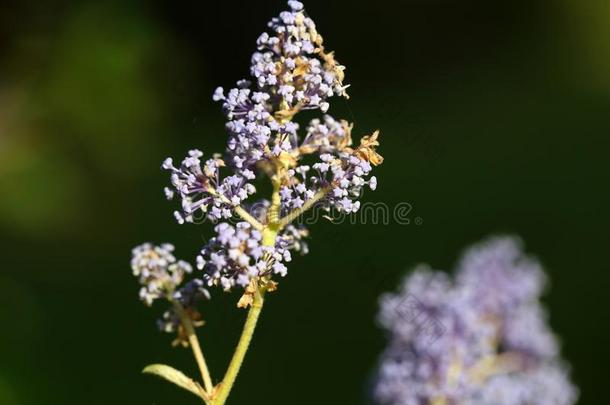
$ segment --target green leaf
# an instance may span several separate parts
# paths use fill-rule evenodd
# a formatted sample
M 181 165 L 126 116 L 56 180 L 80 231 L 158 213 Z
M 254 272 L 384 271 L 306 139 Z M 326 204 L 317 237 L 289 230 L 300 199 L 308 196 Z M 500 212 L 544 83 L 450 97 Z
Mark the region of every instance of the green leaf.
M 204 398 L 204 390 L 199 384 L 178 370 L 166 365 L 160 364 L 153 364 L 145 367 L 142 372 L 148 374 L 152 374 L 160 377 L 196 395 L 201 398 Z

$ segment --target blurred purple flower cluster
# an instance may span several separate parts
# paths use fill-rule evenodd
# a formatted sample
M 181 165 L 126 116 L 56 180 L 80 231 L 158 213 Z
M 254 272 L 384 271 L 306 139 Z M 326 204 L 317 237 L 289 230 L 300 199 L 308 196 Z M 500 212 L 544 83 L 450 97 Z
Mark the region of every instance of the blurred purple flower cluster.
M 538 262 L 523 253 L 521 241 L 510 237 L 496 237 L 474 246 L 465 252 L 458 265 L 454 281 L 444 273 L 421 266 L 405 279 L 397 293 L 382 295 L 378 322 L 388 331 L 389 343 L 381 357 L 373 394 L 379 403 L 416 405 L 427 404 L 513 405 L 569 405 L 575 403 L 579 391 L 570 383 L 567 366 L 560 360 L 559 345 L 548 325 L 547 315 L 539 300 L 547 279 Z

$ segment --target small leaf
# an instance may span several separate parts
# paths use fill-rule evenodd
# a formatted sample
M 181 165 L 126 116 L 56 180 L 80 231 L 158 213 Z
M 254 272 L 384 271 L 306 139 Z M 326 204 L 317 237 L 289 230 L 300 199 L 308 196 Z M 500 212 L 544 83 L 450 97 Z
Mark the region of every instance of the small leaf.
M 145 367 L 142 372 L 155 375 L 165 379 L 186 390 L 204 399 L 204 390 L 199 384 L 178 370 L 166 365 L 160 364 L 153 364 Z

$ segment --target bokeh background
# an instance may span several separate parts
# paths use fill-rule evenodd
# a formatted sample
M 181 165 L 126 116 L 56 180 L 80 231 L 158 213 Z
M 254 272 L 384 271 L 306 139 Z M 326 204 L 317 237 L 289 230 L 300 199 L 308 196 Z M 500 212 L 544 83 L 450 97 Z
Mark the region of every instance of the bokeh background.
M 294 261 L 278 292 L 271 295 L 230 403 L 299 404 L 325 403 L 366 404 L 367 383 L 385 339 L 374 323 L 378 294 L 393 289 L 407 269 L 424 260 L 437 268 L 450 269 L 463 247 L 492 233 L 507 232 L 523 236 L 529 250 L 541 258 L 553 282 L 545 301 L 582 395 L 580 404 L 597 404 L 607 396 L 609 249 L 608 137 L 610 121 L 610 2 L 599 0 L 452 1 L 448 0 L 344 1 L 306 1 L 306 8 L 340 62 L 346 65 L 351 100 L 336 100 L 330 112 L 354 122 L 356 137 L 380 127 L 384 164 L 377 170 L 380 186 L 365 200 L 410 205 L 409 224 L 332 224 L 323 220 L 312 226 L 311 253 Z M 167 175 L 158 169 L 165 156 L 181 157 L 191 147 L 220 152 L 225 142 L 224 119 L 210 96 L 217 85 L 230 86 L 248 73 L 249 56 L 268 19 L 286 7 L 283 1 L 230 2 L 114 1 L 3 1 L 0 6 L 0 362 L 0 404 L 196 404 L 196 397 L 139 372 L 146 363 L 164 362 L 196 375 L 189 351 L 170 348 L 171 336 L 157 333 L 154 321 L 163 308 L 146 309 L 137 299 L 137 286 L 129 271 L 130 247 L 145 241 L 176 243 L 178 256 L 192 259 L 211 231 L 210 226 L 178 226 L 172 218 L 173 205 L 162 198 Z M 213 375 L 222 376 L 245 315 L 233 307 L 238 295 L 218 294 L 202 308 L 208 323 L 200 332 Z

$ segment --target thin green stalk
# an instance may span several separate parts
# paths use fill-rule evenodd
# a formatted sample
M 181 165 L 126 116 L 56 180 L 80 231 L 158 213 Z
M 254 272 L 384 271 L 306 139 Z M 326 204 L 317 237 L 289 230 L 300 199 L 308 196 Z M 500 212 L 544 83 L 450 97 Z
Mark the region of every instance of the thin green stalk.
M 234 208 L 234 212 L 247 222 L 251 224 L 254 228 L 260 231 L 264 230 L 264 226 L 250 214 L 243 208 L 240 206 L 235 206 Z
M 257 287 L 253 297 L 253 301 L 249 310 L 245 324 L 239 341 L 227 370 L 222 382 L 219 386 L 218 390 L 213 399 L 212 405 L 224 405 L 232 388 L 238 374 L 251 341 L 264 301 L 264 292 Z
M 188 338 L 189 344 L 192 350 L 202 377 L 206 393 L 209 397 L 211 395 L 214 388 L 210 374 L 197 337 L 191 320 L 180 303 L 172 299 L 175 311 L 179 316 Z
M 258 286 L 258 280 L 254 290 L 253 300 L 250 307 L 242 333 L 222 382 L 216 387 L 216 391 L 213 395 L 211 405 L 224 405 L 230 393 L 244 360 L 254 333 L 264 302 L 265 288 Z M 262 244 L 266 246 L 271 246 L 275 245 L 275 240 L 280 229 L 310 207 L 317 201 L 324 197 L 328 190 L 325 188 L 323 193 L 319 192 L 310 201 L 306 202 L 304 206 L 298 213 L 294 212 L 281 219 L 279 217 L 281 201 L 279 193 L 281 182 L 279 178 L 279 168 L 276 172 L 272 179 L 273 187 L 273 192 L 271 198 L 271 205 L 268 212 L 267 219 L 267 225 L 263 225 L 254 220 L 254 227 L 262 231 Z M 238 212 L 243 218 L 245 216 Z
M 223 195 L 218 193 L 213 187 L 208 187 L 207 191 L 212 195 L 221 199 L 221 200 L 229 205 L 233 206 L 233 211 L 244 220 L 252 225 L 254 229 L 261 231 L 264 229 L 264 225 L 262 224 L 242 207 L 239 205 L 234 206 L 230 200 Z
M 251 341 L 263 306 L 265 290 L 259 287 L 258 282 L 254 290 L 253 299 L 239 341 L 224 377 L 222 381 L 217 388 L 217 392 L 213 395 L 212 405 L 224 405 L 229 395 L 238 374 Z M 268 246 L 274 246 L 277 233 L 277 219 L 279 211 L 280 200 L 279 193 L 279 182 L 274 180 L 274 189 L 271 200 L 272 202 L 269 212 L 268 219 L 269 223 L 263 230 L 263 245 Z

